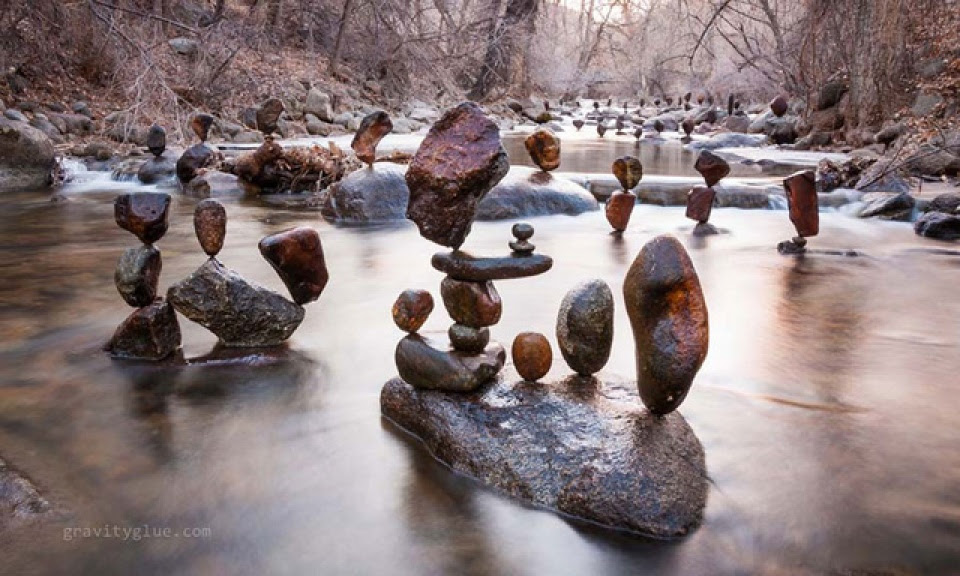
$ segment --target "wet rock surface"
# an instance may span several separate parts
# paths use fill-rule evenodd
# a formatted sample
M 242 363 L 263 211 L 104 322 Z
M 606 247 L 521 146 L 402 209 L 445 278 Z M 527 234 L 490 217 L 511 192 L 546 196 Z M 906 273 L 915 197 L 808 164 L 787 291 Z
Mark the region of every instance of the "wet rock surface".
M 168 215 L 171 199 L 168 194 L 159 194 L 142 192 L 119 195 L 114 202 L 114 215 L 117 225 L 138 237 L 144 244 L 151 244 L 161 239 L 168 229 Z
M 176 165 L 177 159 L 169 151 L 157 156 L 150 158 L 140 166 L 137 172 L 137 177 L 143 184 L 152 184 L 174 179 L 176 172 Z
M 104 349 L 116 357 L 149 360 L 161 360 L 171 355 L 180 347 L 181 339 L 180 329 L 174 309 L 167 300 L 158 299 L 151 304 L 136 310 L 120 324 Z
M 197 204 L 194 214 L 194 226 L 196 235 L 203 250 L 207 255 L 212 257 L 217 255 L 223 247 L 226 231 L 227 216 L 225 207 L 218 201 L 207 198 Z
M 384 162 L 352 172 L 339 182 L 331 185 L 324 197 L 321 207 L 321 212 L 325 218 L 332 221 L 349 222 L 372 222 L 402 220 L 406 217 L 409 193 L 405 178 L 406 167 Z
M 51 513 L 54 507 L 43 497 L 37 488 L 31 481 L 9 466 L 4 460 L 0 459 L 0 511 L 0 533 L 19 522 L 37 518 Z
M 544 171 L 548 172 L 557 169 L 560 165 L 561 142 L 554 133 L 546 129 L 538 129 L 526 138 L 524 142 L 527 151 L 534 163 Z
M 288 339 L 303 320 L 304 312 L 303 308 L 272 291 L 247 281 L 215 260 L 210 259 L 188 277 L 170 287 L 167 298 L 180 314 L 212 331 L 226 346 L 266 346 L 277 345 Z
M 502 345 L 494 342 L 487 345 L 481 353 L 453 350 L 445 343 L 424 337 L 418 334 L 411 334 L 400 340 L 395 351 L 395 360 L 401 379 L 410 386 L 426 390 L 437 390 L 451 392 L 468 392 L 476 389 L 496 376 L 505 363 L 506 353 Z
M 521 377 L 528 381 L 537 381 L 548 373 L 552 364 L 552 351 L 548 340 L 544 335 L 533 332 L 522 332 L 515 337 L 511 349 L 511 356 L 515 368 Z
M 161 252 L 150 245 L 142 245 L 137 247 L 129 248 L 120 256 L 115 272 L 115 284 L 124 301 L 131 306 L 138 307 L 146 306 L 152 303 L 157 295 L 157 286 L 162 267 Z
M 862 218 L 876 217 L 885 220 L 910 221 L 916 201 L 912 196 L 906 193 L 896 194 L 874 193 L 868 193 L 861 199 L 867 204 L 858 216 Z
M 457 323 L 454 323 L 448 330 L 448 336 L 452 345 L 455 350 L 477 354 L 482 353 L 490 341 L 490 332 L 487 327 L 477 328 Z
M 204 168 L 214 167 L 219 162 L 220 156 L 218 152 L 210 146 L 204 143 L 199 143 L 188 148 L 177 161 L 176 166 L 176 172 L 178 180 L 183 184 L 187 184 Z
M 620 382 L 602 382 L 575 377 L 558 382 L 542 383 L 498 381 L 466 395 L 416 389 L 399 378 L 389 381 L 381 391 L 381 410 L 385 416 L 420 439 L 432 455 L 456 471 L 519 500 L 609 527 L 664 538 L 684 536 L 701 523 L 708 485 L 703 448 L 686 421 L 677 412 L 659 418 L 643 410 L 630 386 Z
M 501 144 L 498 126 L 484 115 L 475 103 L 466 102 L 446 112 L 432 127 L 417 151 L 406 174 L 410 195 L 407 217 L 415 222 L 422 236 L 441 245 L 458 248 L 469 234 L 478 203 L 506 174 L 509 168 L 507 153 Z
M 553 264 L 551 257 L 540 254 L 535 254 L 519 257 L 476 257 L 462 251 L 458 251 L 435 253 L 431 260 L 431 264 L 435 269 L 445 273 L 456 280 L 477 281 L 515 279 L 538 275 L 550 270 Z
M 373 164 L 376 159 L 376 148 L 382 138 L 392 131 L 393 125 L 389 115 L 383 111 L 376 111 L 364 117 L 351 143 L 352 148 L 360 160 L 368 164 Z
M 588 376 L 600 371 L 606 364 L 609 358 L 613 341 L 614 327 L 614 304 L 613 295 L 608 285 L 603 280 L 591 280 L 580 284 L 569 291 L 562 300 L 557 319 L 556 332 L 559 348 L 564 359 L 575 372 L 583 376 Z
M 166 148 L 166 132 L 164 128 L 154 123 L 148 130 L 147 136 L 145 141 L 145 145 L 150 152 L 155 156 L 159 156 L 163 154 Z
M 625 192 L 621 190 L 612 194 L 608 200 L 605 209 L 605 215 L 608 222 L 615 231 L 621 232 L 627 229 L 637 198 L 632 192 Z
M 656 414 L 666 414 L 675 410 L 683 402 L 707 353 L 709 331 L 706 305 L 697 273 L 686 251 L 676 238 L 664 234 L 652 240 L 643 247 L 626 274 L 623 287 L 624 298 L 635 341 L 638 386 L 641 398 L 649 410 Z
M 329 279 L 320 237 L 315 229 L 307 227 L 299 227 L 265 237 L 259 242 L 259 249 L 264 258 L 270 263 L 287 287 L 295 302 L 300 305 L 318 300 Z
M 531 172 L 521 169 L 512 169 L 479 203 L 474 217 L 478 220 L 499 220 L 546 215 L 563 214 L 572 216 L 599 209 L 599 205 L 595 197 L 583 187 L 565 178 L 543 172 Z
M 416 333 L 428 319 L 434 308 L 434 301 L 432 296 L 428 291 L 422 290 L 409 289 L 404 291 L 399 295 L 392 308 L 392 316 L 397 327 L 406 332 L 411 333 Z
M 52 173 L 56 165 L 56 151 L 53 143 L 43 132 L 24 123 L 10 120 L 6 118 L 0 118 L 0 189 L 39 188 L 49 186 L 52 181 Z
M 448 313 L 455 322 L 474 328 L 480 328 L 494 325 L 499 322 L 502 311 L 502 303 L 499 294 L 491 281 L 466 281 L 454 279 L 448 276 L 441 283 L 441 290 L 442 300 Z

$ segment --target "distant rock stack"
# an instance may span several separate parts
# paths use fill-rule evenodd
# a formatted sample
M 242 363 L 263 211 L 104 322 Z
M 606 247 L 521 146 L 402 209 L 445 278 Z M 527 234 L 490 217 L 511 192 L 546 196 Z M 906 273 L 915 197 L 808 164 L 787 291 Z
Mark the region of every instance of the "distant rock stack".
M 197 113 L 192 118 L 190 122 L 191 129 L 192 129 L 202 143 L 207 141 L 209 137 L 209 132 L 214 123 L 214 117 L 205 113 Z
M 194 215 L 195 232 L 203 250 L 211 258 L 189 276 L 169 288 L 167 299 L 178 312 L 214 333 L 222 345 L 230 347 L 266 347 L 280 345 L 291 336 L 303 320 L 304 312 L 302 305 L 318 299 L 329 279 L 319 235 L 313 228 L 300 227 L 264 237 L 259 244 L 260 252 L 276 271 L 295 301 L 289 301 L 280 294 L 250 282 L 223 265 L 217 258 L 225 239 L 227 216 L 224 206 L 214 199 L 205 199 L 197 205 Z
M 510 242 L 511 255 L 504 257 L 475 257 L 458 249 L 469 234 L 479 201 L 505 176 L 509 166 L 497 127 L 475 104 L 466 102 L 448 111 L 431 129 L 412 160 L 406 176 L 410 196 L 407 217 L 415 222 L 422 237 L 455 251 L 436 253 L 432 259 L 432 267 L 446 274 L 441 284 L 442 303 L 455 324 L 448 329 L 449 344 L 416 333 L 433 309 L 432 296 L 422 291 L 404 291 L 393 306 L 394 322 L 409 335 L 400 340 L 395 351 L 395 360 L 401 379 L 416 389 L 469 393 L 494 378 L 506 363 L 506 351 L 501 344 L 491 341 L 489 328 L 499 322 L 503 303 L 492 281 L 532 276 L 545 272 L 553 266 L 550 257 L 534 253 L 535 247 L 529 241 L 535 231 L 527 223 L 513 226 L 514 241 Z M 538 377 L 549 369 L 549 346 L 544 350 L 542 341 L 532 336 L 514 344 L 514 356 L 520 360 L 525 377 Z M 525 142 L 535 162 L 546 171 L 559 166 L 559 143 L 550 131 L 538 130 Z
M 223 156 L 214 146 L 205 143 L 209 136 L 209 131 L 214 122 L 214 118 L 209 114 L 197 113 L 190 119 L 190 127 L 201 142 L 186 149 L 177 161 L 175 169 L 177 177 L 182 186 L 187 187 L 191 181 L 206 169 L 216 168 L 223 161 Z
M 605 133 L 606 133 L 607 129 L 605 118 L 600 117 L 597 122 L 597 133 L 600 138 L 603 138 Z
M 627 227 L 636 202 L 636 196 L 632 191 L 639 183 L 643 174 L 643 169 L 640 160 L 631 156 L 625 156 L 615 160 L 611 169 L 621 185 L 622 189 L 613 193 L 607 202 L 605 213 L 608 221 L 616 233 L 622 233 Z
M 572 123 L 578 132 L 581 130 L 585 123 L 583 119 L 579 118 L 572 120 Z
M 151 153 L 157 158 L 162 156 L 166 148 L 166 132 L 164 128 L 155 123 L 149 128 L 146 141 L 146 146 Z
M 783 180 L 783 184 L 788 203 L 790 219 L 797 232 L 797 236 L 788 241 L 780 242 L 777 247 L 780 254 L 789 255 L 802 254 L 806 251 L 807 237 L 817 236 L 819 229 L 818 197 L 816 187 L 816 178 L 814 170 L 806 170 L 794 174 Z
M 153 245 L 164 236 L 168 228 L 168 215 L 171 199 L 168 194 L 141 193 L 119 195 L 114 204 L 115 222 L 122 228 L 137 236 L 143 244 L 138 247 L 126 249 L 118 261 L 115 274 L 115 284 L 125 302 L 136 309 L 116 330 L 104 349 L 116 357 L 144 360 L 159 361 L 171 356 L 181 347 L 181 332 L 175 313 L 169 302 L 157 296 L 159 278 L 162 267 L 161 252 Z
M 700 153 L 695 164 L 695 168 L 705 180 L 706 186 L 697 186 L 688 192 L 686 213 L 686 217 L 697 222 L 693 232 L 694 236 L 703 236 L 717 234 L 718 230 L 708 222 L 711 214 L 716 195 L 714 186 L 730 173 L 730 166 L 725 160 L 708 150 L 704 150 Z

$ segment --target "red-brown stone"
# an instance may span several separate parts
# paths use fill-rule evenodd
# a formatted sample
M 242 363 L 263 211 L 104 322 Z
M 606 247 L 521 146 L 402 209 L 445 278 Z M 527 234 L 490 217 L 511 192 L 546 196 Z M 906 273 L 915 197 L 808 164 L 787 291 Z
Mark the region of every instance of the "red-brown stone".
M 260 252 L 276 271 L 290 292 L 295 302 L 301 305 L 318 299 L 327 283 L 329 276 L 319 235 L 316 230 L 308 227 L 299 227 L 265 237 L 259 243 Z
M 618 180 L 624 191 L 630 191 L 638 185 L 643 175 L 643 168 L 639 159 L 631 156 L 624 156 L 615 160 L 612 165 L 612 172 Z
M 546 337 L 540 333 L 530 332 L 522 332 L 514 339 L 511 350 L 512 359 L 516 370 L 525 381 L 537 381 L 548 373 L 552 364 L 552 349 Z
M 477 282 L 456 280 L 448 276 L 444 278 L 441 284 L 441 294 L 443 302 L 448 313 L 455 322 L 473 328 L 481 328 L 494 325 L 499 322 L 502 311 L 502 302 L 500 296 L 491 281 Z
M 686 217 L 703 224 L 709 220 L 716 194 L 715 190 L 710 187 L 696 187 L 688 192 L 686 213 Z
M 432 127 L 413 158 L 405 177 L 410 191 L 407 218 L 415 222 L 422 236 L 441 245 L 456 248 L 462 245 L 471 228 L 478 202 L 508 173 L 509 165 L 507 154 L 501 143 L 497 125 L 487 117 L 475 103 L 465 102 L 446 112 Z
M 142 192 L 124 194 L 115 199 L 114 208 L 115 222 L 122 228 L 132 233 L 146 244 L 152 244 L 162 238 L 168 228 L 168 213 L 171 200 L 170 195 L 165 193 L 159 194 Z
M 622 232 L 627 228 L 630 218 L 636 202 L 636 197 L 632 192 L 616 191 L 608 200 L 605 212 L 608 221 L 615 231 Z
M 392 308 L 392 314 L 395 324 L 402 330 L 409 333 L 415 333 L 420 329 L 434 309 L 434 301 L 432 295 L 426 290 L 407 289 L 399 295 Z
M 799 236 L 804 237 L 816 236 L 819 231 L 818 197 L 816 189 L 815 174 L 811 169 L 793 174 L 782 181 L 787 198 L 790 218 L 796 229 Z
M 728 175 L 731 169 L 728 163 L 721 157 L 708 150 L 703 150 L 699 155 L 695 164 L 695 168 L 701 175 L 704 179 L 708 187 L 715 186 L 720 180 Z
M 227 214 L 224 206 L 216 200 L 207 198 L 199 202 L 195 209 L 194 216 L 194 222 L 195 232 L 202 248 L 207 255 L 212 257 L 217 255 L 223 247 L 226 232 Z
M 376 111 L 364 117 L 352 141 L 351 146 L 360 160 L 371 165 L 376 161 L 376 148 L 382 138 L 392 131 L 393 125 L 389 115 L 383 111 Z
M 771 110 L 776 117 L 781 117 L 785 115 L 788 110 L 789 106 L 787 99 L 781 95 L 771 101 L 769 105 Z
M 561 149 L 560 140 L 550 130 L 544 129 L 538 129 L 527 137 L 524 142 L 527 151 L 536 165 L 545 171 L 550 171 L 554 170 L 560 166 L 560 155 Z

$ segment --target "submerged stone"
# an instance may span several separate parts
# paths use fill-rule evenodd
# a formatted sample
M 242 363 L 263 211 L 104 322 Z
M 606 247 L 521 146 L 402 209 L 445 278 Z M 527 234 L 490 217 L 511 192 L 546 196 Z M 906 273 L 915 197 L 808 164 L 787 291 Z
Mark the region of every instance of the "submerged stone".
M 158 299 L 152 303 L 136 310 L 118 327 L 105 349 L 116 357 L 149 360 L 162 360 L 179 349 L 181 341 L 181 332 L 174 310 L 170 303 L 161 299 Z
M 607 363 L 612 348 L 614 329 L 614 304 L 613 295 L 608 285 L 602 280 L 596 279 L 579 284 L 566 293 L 561 303 L 557 319 L 556 330 L 557 339 L 562 356 L 569 366 L 579 375 L 588 376 L 600 371 Z
M 188 277 L 170 287 L 167 298 L 180 314 L 212 331 L 226 346 L 268 346 L 280 344 L 290 337 L 303 320 L 304 308 L 287 300 L 280 294 L 247 281 L 215 260 L 210 259 Z
M 955 240 L 960 239 L 960 216 L 945 214 L 941 212 L 928 212 L 919 218 L 914 225 L 914 230 L 917 235 L 929 238 L 941 240 Z
M 551 269 L 553 262 L 551 258 L 542 254 L 532 254 L 520 256 L 498 257 L 476 257 L 462 251 L 457 250 L 452 252 L 443 252 L 434 254 L 431 263 L 434 268 L 449 275 L 452 279 L 478 282 L 490 280 L 496 280 L 515 279 L 539 275 Z
M 301 305 L 318 299 L 329 279 L 320 237 L 315 229 L 307 227 L 298 227 L 293 229 L 264 237 L 259 244 L 260 252 L 276 271 L 288 289 L 295 302 Z
M 477 353 L 453 350 L 444 343 L 434 342 L 415 333 L 402 338 L 395 351 L 395 361 L 401 378 L 411 386 L 421 389 L 455 392 L 468 392 L 476 389 L 496 376 L 502 368 L 506 359 L 506 353 L 502 345 L 494 342 L 487 345 L 481 353 Z
M 410 194 L 407 217 L 415 222 L 423 237 L 444 246 L 458 248 L 469 234 L 478 203 L 503 177 L 509 169 L 507 153 L 501 144 L 498 127 L 473 102 L 466 102 L 446 112 L 431 128 L 414 157 L 406 174 Z
M 677 239 L 667 234 L 653 239 L 643 247 L 626 274 L 623 287 L 624 300 L 632 328 L 635 344 L 638 387 L 641 399 L 653 414 L 666 414 L 675 410 L 684 400 L 707 353 L 709 332 L 707 310 L 698 276 L 686 251 Z
M 701 523 L 709 487 L 703 447 L 680 413 L 655 418 L 640 407 L 635 393 L 622 383 L 587 381 L 577 377 L 554 383 L 514 382 L 504 378 L 468 394 L 454 394 L 418 389 L 400 379 L 390 380 L 380 392 L 382 414 L 423 441 L 429 452 L 456 472 L 467 475 L 518 500 L 608 527 L 666 539 L 687 535 Z
M 169 194 L 142 193 L 129 193 L 118 196 L 114 203 L 114 214 L 117 225 L 135 235 L 145 244 L 151 244 L 162 238 L 168 229 L 168 213 L 171 200 Z
M 146 306 L 152 303 L 157 295 L 157 286 L 162 267 L 161 251 L 150 245 L 141 245 L 124 251 L 119 260 L 115 272 L 115 284 L 119 293 L 127 304 L 134 307 Z

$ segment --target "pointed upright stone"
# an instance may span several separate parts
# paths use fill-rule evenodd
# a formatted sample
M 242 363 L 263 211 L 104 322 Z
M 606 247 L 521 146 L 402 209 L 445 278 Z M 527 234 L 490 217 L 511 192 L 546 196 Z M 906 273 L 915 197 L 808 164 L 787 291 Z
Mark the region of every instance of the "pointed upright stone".
M 700 223 L 706 223 L 710 217 L 716 193 L 713 188 L 707 187 L 696 187 L 688 192 L 686 213 L 686 217 Z
M 624 298 L 635 341 L 638 387 L 642 401 L 652 413 L 662 415 L 674 411 L 684 400 L 707 354 L 709 329 L 706 304 L 697 274 L 686 251 L 677 239 L 667 234 L 653 239 L 642 248 L 626 275 L 623 287 Z
M 316 230 L 308 227 L 299 227 L 265 237 L 259 243 L 260 252 L 276 271 L 288 289 L 295 302 L 301 305 L 318 299 L 329 279 L 320 237 Z
M 145 145 L 154 156 L 159 157 L 162 155 L 166 148 L 166 133 L 164 128 L 155 123 L 149 128 Z
M 498 126 L 487 117 L 475 103 L 465 102 L 447 111 L 431 128 L 414 157 L 405 176 L 410 192 L 407 217 L 416 223 L 422 236 L 441 245 L 456 248 L 462 245 L 471 228 L 478 202 L 508 173 L 509 165 L 507 154 L 501 143 Z
M 788 202 L 790 220 L 794 225 L 800 237 L 806 237 L 817 236 L 819 228 L 818 196 L 816 190 L 815 173 L 811 170 L 798 172 L 783 180 L 783 184 Z

